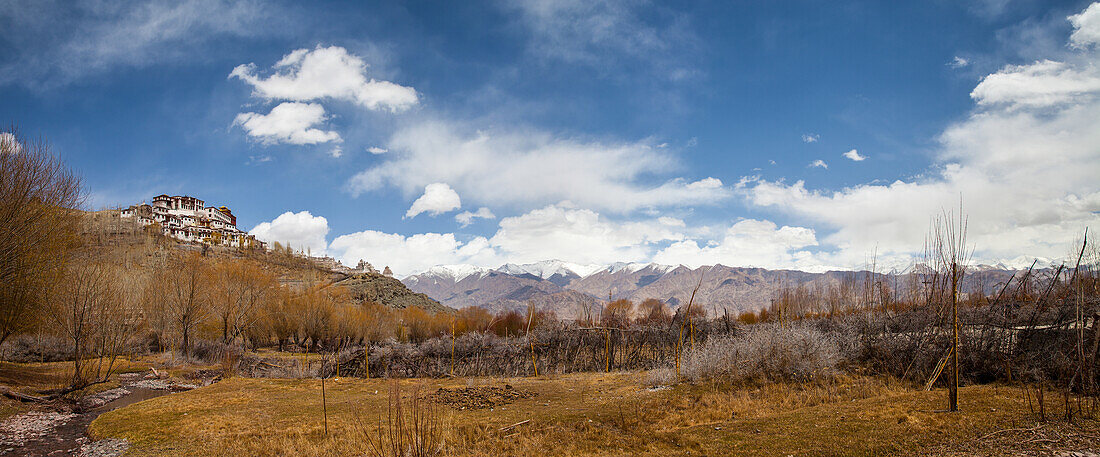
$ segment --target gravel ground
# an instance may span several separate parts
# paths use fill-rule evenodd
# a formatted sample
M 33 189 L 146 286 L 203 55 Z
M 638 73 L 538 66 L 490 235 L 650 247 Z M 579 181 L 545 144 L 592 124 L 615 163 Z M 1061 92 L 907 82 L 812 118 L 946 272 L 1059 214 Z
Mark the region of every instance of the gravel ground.
M 129 449 L 129 442 L 121 439 L 106 439 L 83 445 L 80 450 L 79 456 L 84 457 L 115 457 L 123 455 Z
M 28 441 L 45 436 L 61 425 L 78 416 L 72 413 L 39 411 L 33 411 L 12 417 L 0 424 L 0 454 L 4 454 L 14 447 L 21 447 Z
M 131 393 L 131 391 L 125 388 L 119 387 L 81 398 L 79 404 L 86 409 L 93 409 L 101 406 Z

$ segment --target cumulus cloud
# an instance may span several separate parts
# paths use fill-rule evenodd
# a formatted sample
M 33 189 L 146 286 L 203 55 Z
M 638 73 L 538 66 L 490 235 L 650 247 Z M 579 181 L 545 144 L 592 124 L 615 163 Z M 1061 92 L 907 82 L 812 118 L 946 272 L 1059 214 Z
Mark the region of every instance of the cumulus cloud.
M 718 264 L 772 268 L 795 268 L 810 271 L 823 271 L 830 268 L 831 257 L 812 250 L 819 245 L 814 230 L 804 227 L 782 226 L 763 220 L 742 220 L 715 231 L 717 239 L 687 236 L 683 220 L 665 216 L 656 219 L 618 220 L 608 218 L 594 211 L 575 207 L 565 202 L 537 209 L 518 216 L 503 218 L 491 238 L 476 237 L 464 243 L 453 233 L 426 233 L 407 236 L 368 230 L 338 237 L 329 245 L 329 252 L 346 263 L 354 263 L 361 258 L 380 266 L 388 265 L 399 275 L 413 274 L 441 264 L 470 264 L 486 267 L 496 267 L 506 263 L 527 263 L 551 259 L 581 264 L 610 264 L 616 262 L 656 262 L 665 264 L 697 266 Z
M 608 264 L 621 261 L 648 261 L 662 244 L 684 240 L 683 227 L 674 221 L 649 219 L 620 221 L 609 219 L 591 210 L 576 208 L 566 202 L 540 208 L 518 216 L 502 218 L 492 238 L 476 237 L 464 243 L 452 233 L 426 233 L 407 236 L 368 230 L 338 237 L 329 245 L 329 251 L 342 260 L 353 263 L 361 258 L 380 266 L 390 265 L 398 275 L 412 274 L 440 264 L 470 264 L 487 267 L 496 267 L 506 263 L 525 263 L 553 259 L 585 264 Z
M 802 249 L 818 245 L 814 230 L 809 228 L 784 226 L 779 227 L 771 221 L 748 219 L 737 222 L 728 228 L 721 239 L 701 247 L 696 240 L 685 240 L 674 243 L 653 255 L 653 261 L 662 264 L 677 265 L 681 264 L 693 267 L 718 264 L 778 269 L 798 269 L 806 271 L 824 271 L 828 269 L 812 252 Z
M 823 160 L 822 159 L 818 159 L 811 162 L 808 166 L 808 167 L 813 168 L 820 168 L 827 169 L 828 167 L 827 163 Z
M 802 137 L 802 141 L 806 143 L 813 143 L 819 141 L 820 135 L 814 134 L 803 134 Z
M 968 59 L 959 56 L 955 56 L 952 61 L 947 64 L 953 68 L 960 68 L 968 66 L 970 62 Z
M 1074 28 L 1074 32 L 1070 36 L 1070 45 L 1077 48 L 1085 48 L 1100 43 L 1100 2 L 1092 4 L 1079 14 L 1073 15 L 1068 18 Z
M 348 189 L 355 195 L 392 185 L 410 194 L 431 183 L 446 182 L 465 197 L 484 204 L 520 206 L 543 205 L 569 200 L 580 206 L 601 210 L 628 212 L 641 208 L 719 203 L 733 194 L 719 179 L 710 177 L 694 181 L 682 178 L 654 180 L 679 166 L 676 156 L 666 149 L 652 147 L 648 142 L 600 142 L 558 137 L 538 130 L 518 128 L 495 131 L 470 131 L 450 122 L 435 121 L 419 123 L 399 130 L 391 139 L 386 160 L 354 176 L 348 183 Z
M 413 218 L 419 214 L 427 212 L 429 215 L 434 216 L 460 208 L 461 204 L 460 197 L 450 186 L 445 183 L 433 183 L 426 186 L 422 195 L 416 199 L 408 210 L 405 215 L 406 218 Z
M 1100 76 L 1096 67 L 1091 65 L 1076 65 L 1066 62 L 1045 60 L 1025 65 L 1010 65 L 995 73 L 986 76 L 972 91 L 971 96 L 981 106 L 1004 105 L 1010 108 L 1025 107 L 1047 107 L 1074 102 L 1100 91 Z
M 867 157 L 862 155 L 855 149 L 851 149 L 843 154 L 844 157 L 853 161 L 861 161 L 866 160 Z
M 497 233 L 488 241 L 490 245 L 511 262 L 523 263 L 549 259 L 559 259 L 576 263 L 588 264 L 595 263 L 604 264 L 622 261 L 646 261 L 652 253 L 654 242 L 682 240 L 685 236 L 673 228 L 665 226 L 655 221 L 633 221 L 619 222 L 608 220 L 592 210 L 575 208 L 567 204 L 557 204 L 534 210 L 522 215 L 501 219 Z
M 496 216 L 492 213 L 490 209 L 486 207 L 481 207 L 475 212 L 465 211 L 456 215 L 455 220 L 460 223 L 461 227 L 467 227 L 472 223 L 474 219 L 495 219 Z
M 287 211 L 270 222 L 264 222 L 257 225 L 249 232 L 258 239 L 270 243 L 278 242 L 282 244 L 291 246 L 295 249 L 302 250 L 309 249 L 314 255 L 325 254 L 327 244 L 326 237 L 329 231 L 327 219 L 320 216 L 313 216 L 308 210 L 295 213 Z
M 334 158 L 340 158 L 342 155 L 342 149 L 339 145 L 335 145 L 329 152 L 329 155 Z
M 377 155 L 386 153 L 389 150 L 379 147 L 373 146 L 366 149 L 369 153 Z
M 274 65 L 275 74 L 265 77 L 258 75 L 254 64 L 239 65 L 230 73 L 230 77 L 238 78 L 252 86 L 256 96 L 271 100 L 309 101 L 326 99 L 348 101 L 369 109 L 396 112 L 408 109 L 418 103 L 418 95 L 414 89 L 387 81 L 371 78 L 367 76 L 368 65 L 359 57 L 349 53 L 345 48 L 337 46 L 325 47 L 318 46 L 314 49 L 297 49 L 286 55 Z
M 1092 51 L 1065 56 L 1065 62 L 1042 61 L 1026 66 L 1008 67 L 983 79 L 972 94 L 978 106 L 967 118 L 951 126 L 940 135 L 936 167 L 920 177 L 886 184 L 859 185 L 833 192 L 807 189 L 803 181 L 789 183 L 748 178 L 739 185 L 752 203 L 805 217 L 835 231 L 820 240 L 838 253 L 837 261 L 850 266 L 877 247 L 879 254 L 901 260 L 911 257 L 927 230 L 929 217 L 962 205 L 969 218 L 969 240 L 976 248 L 976 259 L 991 262 L 1017 258 L 1022 254 L 1060 259 L 1085 227 L 1100 225 L 1100 183 L 1094 178 L 1100 174 L 1100 111 L 1100 85 L 1092 85 L 1096 55 Z
M 346 264 L 353 264 L 360 259 L 366 260 L 379 268 L 389 266 L 397 276 L 404 276 L 425 270 L 435 265 L 471 263 L 469 264 L 500 266 L 485 237 L 478 237 L 464 243 L 459 241 L 454 234 L 425 233 L 407 236 L 370 230 L 359 232 L 340 236 L 333 240 L 329 248 L 335 257 Z
M 312 103 L 286 102 L 275 106 L 267 115 L 251 112 L 237 114 L 233 124 L 242 127 L 249 136 L 260 141 L 265 144 L 286 143 L 299 145 L 323 143 L 342 140 L 337 132 L 321 130 L 313 127 L 326 119 L 324 108 L 320 104 Z

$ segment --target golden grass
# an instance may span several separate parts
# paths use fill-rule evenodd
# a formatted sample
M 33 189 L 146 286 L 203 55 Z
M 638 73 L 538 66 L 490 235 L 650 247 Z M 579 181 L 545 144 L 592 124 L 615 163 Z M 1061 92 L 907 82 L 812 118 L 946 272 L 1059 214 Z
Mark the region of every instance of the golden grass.
M 817 383 L 749 386 L 685 385 L 655 392 L 642 388 L 642 373 L 611 373 L 512 379 L 401 380 L 406 394 L 413 383 L 422 383 L 425 394 L 439 387 L 510 384 L 539 394 L 493 410 L 456 411 L 442 406 L 451 455 L 907 455 L 934 446 L 962 446 L 992 431 L 1034 423 L 1020 389 L 1006 387 L 974 386 L 961 389 L 961 413 L 940 413 L 946 403 L 946 393 L 916 391 L 875 378 L 847 377 Z M 390 380 L 346 379 L 326 381 L 330 435 L 324 436 L 319 381 L 233 378 L 202 389 L 155 398 L 101 416 L 90 427 L 95 438 L 126 438 L 134 445 L 128 455 L 214 456 L 219 455 L 294 455 L 311 456 L 361 454 L 361 431 L 357 425 L 358 418 L 373 425 L 386 406 Z M 1049 411 L 1057 411 L 1061 400 L 1050 397 Z M 527 424 L 503 431 L 503 427 L 529 419 Z M 1085 420 L 1078 423 L 1094 430 L 1097 422 Z

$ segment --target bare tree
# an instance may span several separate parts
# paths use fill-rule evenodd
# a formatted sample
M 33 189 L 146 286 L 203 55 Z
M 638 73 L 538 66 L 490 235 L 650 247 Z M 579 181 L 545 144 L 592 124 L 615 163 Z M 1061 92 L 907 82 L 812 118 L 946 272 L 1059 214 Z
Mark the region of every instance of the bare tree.
M 966 243 L 967 221 L 960 204 L 958 216 L 946 211 L 934 220 L 926 246 L 926 258 L 931 264 L 931 289 L 928 304 L 949 312 L 947 319 L 951 328 L 949 392 L 949 410 L 958 411 L 959 363 L 959 349 L 960 345 L 958 305 L 959 299 L 959 290 L 970 256 Z
M 81 216 L 74 210 L 82 203 L 80 179 L 52 155 L 44 142 L 25 142 L 12 133 L 0 135 L 0 345 L 11 335 L 28 330 L 34 323 L 33 311 L 46 299 L 45 288 L 52 283 L 51 277 L 59 274 L 68 256 L 64 255 L 75 246 Z
M 163 300 L 162 305 L 166 318 L 180 334 L 183 354 L 189 357 L 192 331 L 209 317 L 210 313 L 206 297 L 203 290 L 203 281 L 205 273 L 205 267 L 204 260 L 197 255 L 190 255 L 181 261 L 160 272 L 154 279 L 156 285 L 161 287 Z
M 78 386 L 86 385 L 89 380 L 83 364 L 92 351 L 91 344 L 102 320 L 114 305 L 109 275 L 105 267 L 97 263 L 85 263 L 70 269 L 64 279 L 57 284 L 50 302 L 50 308 L 46 314 L 58 332 L 72 342 L 74 371 L 71 385 Z
M 213 297 L 211 305 L 220 322 L 222 329 L 222 342 L 227 345 L 252 327 L 261 316 L 261 309 L 266 302 L 273 297 L 276 286 L 275 278 L 256 265 L 244 260 L 226 260 L 219 263 L 213 268 L 211 286 Z

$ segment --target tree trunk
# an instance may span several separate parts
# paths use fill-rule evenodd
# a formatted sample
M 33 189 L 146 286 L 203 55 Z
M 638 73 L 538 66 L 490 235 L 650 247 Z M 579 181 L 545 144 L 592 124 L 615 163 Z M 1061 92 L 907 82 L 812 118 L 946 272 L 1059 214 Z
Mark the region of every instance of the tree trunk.
M 182 330 L 182 346 L 183 353 L 185 358 L 189 358 L 189 334 L 188 330 L 185 325 Z

